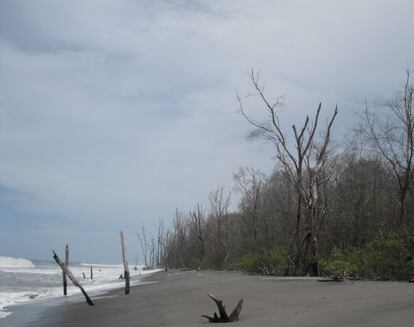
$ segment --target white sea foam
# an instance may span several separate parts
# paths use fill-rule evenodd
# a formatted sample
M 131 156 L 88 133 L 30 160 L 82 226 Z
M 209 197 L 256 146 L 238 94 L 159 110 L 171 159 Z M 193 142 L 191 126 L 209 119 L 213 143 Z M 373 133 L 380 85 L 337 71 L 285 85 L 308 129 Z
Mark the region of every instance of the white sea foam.
M 89 266 L 96 267 L 113 268 L 119 268 L 124 266 L 120 264 L 105 264 L 89 263 L 81 263 L 80 266 L 91 267 Z
M 35 265 L 29 261 L 31 263 L 31 267 L 0 268 L 0 318 L 3 318 L 11 313 L 8 309 L 13 305 L 58 297 L 62 296 L 62 274 L 60 269 L 55 263 L 35 262 Z M 103 293 L 111 289 L 120 288 L 124 286 L 125 282 L 118 279 L 123 272 L 123 265 L 106 265 L 85 263 L 83 264 L 75 264 L 68 266 L 75 276 L 86 290 L 93 295 L 99 293 Z M 143 275 L 154 273 L 159 270 L 143 270 L 139 266 L 137 270 L 130 266 L 131 285 L 135 285 L 139 283 Z M 68 295 L 77 295 L 81 294 L 80 290 L 71 285 L 68 288 Z M 93 279 L 90 279 L 90 267 L 93 266 Z M 24 261 L 18 261 L 22 264 Z
M 33 263 L 29 260 L 23 258 L 19 258 L 9 257 L 0 256 L 0 268 L 33 268 L 35 267 Z
M 13 312 L 7 312 L 0 310 L 0 319 L 3 318 L 4 318 L 11 314 Z

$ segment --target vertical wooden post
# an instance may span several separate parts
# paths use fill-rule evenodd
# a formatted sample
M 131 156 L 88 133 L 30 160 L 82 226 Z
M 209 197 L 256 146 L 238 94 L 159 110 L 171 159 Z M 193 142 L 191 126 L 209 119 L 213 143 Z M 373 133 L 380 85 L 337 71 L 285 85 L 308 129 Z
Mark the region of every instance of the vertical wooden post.
M 55 252 L 56 251 L 52 251 L 53 253 L 53 257 L 56 262 L 66 274 L 69 279 L 71 280 L 74 285 L 80 289 L 84 296 L 88 304 L 92 306 L 93 305 L 94 305 L 93 301 L 90 298 L 84 289 L 76 279 L 70 270 L 66 267 L 65 266 L 64 262 L 62 262 L 58 256 Z
M 120 234 L 121 242 L 121 246 L 123 261 L 124 270 L 125 288 L 125 294 L 129 294 L 130 282 L 130 277 L 128 265 L 126 255 L 125 243 L 124 236 L 123 232 L 121 230 Z
M 93 268 L 91 265 L 90 270 L 90 277 L 92 281 L 93 278 Z
M 67 281 L 66 274 L 65 270 L 62 270 L 63 282 L 63 295 L 66 296 L 67 294 Z M 66 268 L 68 268 L 69 260 L 69 249 L 68 244 L 66 244 L 65 249 L 65 260 L 64 264 Z

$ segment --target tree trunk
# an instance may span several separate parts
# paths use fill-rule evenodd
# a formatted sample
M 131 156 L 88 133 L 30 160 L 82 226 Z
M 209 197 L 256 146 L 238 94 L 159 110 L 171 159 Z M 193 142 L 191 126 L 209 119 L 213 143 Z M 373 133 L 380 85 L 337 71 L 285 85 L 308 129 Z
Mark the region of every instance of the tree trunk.
M 65 270 L 62 270 L 63 282 L 63 295 L 66 296 L 67 294 L 67 280 Z M 64 264 L 66 268 L 68 268 L 69 260 L 69 249 L 68 244 L 66 244 L 65 249 L 65 260 Z
M 55 251 L 51 251 L 53 252 L 53 257 L 57 264 L 58 264 L 75 286 L 79 288 L 83 294 L 88 304 L 92 306 L 93 305 L 94 305 L 93 301 L 90 298 L 84 289 L 76 279 L 72 273 L 59 258 Z
M 126 255 L 126 250 L 125 246 L 124 235 L 122 231 L 120 233 L 121 242 L 121 246 L 123 261 L 124 270 L 125 286 L 125 293 L 126 295 L 129 294 L 130 284 L 130 277 L 128 265 Z

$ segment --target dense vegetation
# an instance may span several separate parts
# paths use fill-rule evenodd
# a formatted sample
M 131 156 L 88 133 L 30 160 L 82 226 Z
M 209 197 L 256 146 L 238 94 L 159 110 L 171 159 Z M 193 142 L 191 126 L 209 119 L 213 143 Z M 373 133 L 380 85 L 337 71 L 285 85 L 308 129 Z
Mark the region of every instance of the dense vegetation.
M 274 172 L 269 177 L 254 168 L 242 168 L 234 174 L 235 188 L 240 194 L 237 211 L 230 212 L 231 192 L 219 187 L 210 195 L 207 207 L 196 204 L 194 210 L 188 213 L 176 212 L 171 228 L 161 234 L 159 257 L 165 265 L 172 267 L 193 267 L 243 270 L 270 275 L 352 275 L 374 279 L 405 279 L 414 277 L 414 199 L 413 192 L 414 118 L 412 108 L 413 89 L 408 72 L 402 91 L 394 94 L 386 104 L 371 109 L 367 104 L 365 111 L 360 114 L 359 128 L 349 133 L 352 141 L 343 146 L 334 148 L 332 144 L 335 139 L 335 127 L 338 111 L 333 109 L 325 127 L 320 118 L 321 104 L 313 117 L 305 117 L 303 125 L 286 128 L 278 115 L 282 99 L 271 102 L 264 93 L 258 76 L 252 72 L 251 78 L 254 90 L 268 118 L 260 121 L 246 114 L 243 101 L 239 98 L 241 116 L 254 127 L 250 137 L 263 139 L 273 144 L 276 163 Z

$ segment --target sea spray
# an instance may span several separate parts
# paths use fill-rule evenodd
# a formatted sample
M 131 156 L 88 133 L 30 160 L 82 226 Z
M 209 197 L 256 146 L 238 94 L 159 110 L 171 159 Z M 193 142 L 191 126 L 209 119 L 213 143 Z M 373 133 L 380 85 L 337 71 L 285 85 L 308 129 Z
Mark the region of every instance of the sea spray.
M 23 258 L 19 258 L 9 257 L 0 256 L 0 268 L 33 268 L 35 267 L 33 263 L 29 260 Z
M 20 258 L 0 257 L 0 319 L 11 313 L 8 308 L 12 305 L 36 301 L 44 299 L 54 298 L 62 296 L 62 278 L 61 269 L 55 263 L 46 261 L 31 261 Z M 124 287 L 124 282 L 118 279 L 123 271 L 123 265 L 116 265 L 85 263 L 73 263 L 69 266 L 75 276 L 85 288 L 89 292 L 103 292 L 111 289 Z M 131 280 L 134 286 L 140 281 L 142 275 L 154 272 L 154 270 L 150 271 L 138 270 L 131 269 Z M 80 291 L 72 285 L 68 287 L 68 295 L 74 295 L 80 294 Z M 91 266 L 94 266 L 94 279 L 87 278 L 83 279 L 83 272 L 86 276 Z

